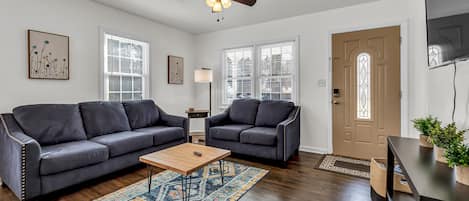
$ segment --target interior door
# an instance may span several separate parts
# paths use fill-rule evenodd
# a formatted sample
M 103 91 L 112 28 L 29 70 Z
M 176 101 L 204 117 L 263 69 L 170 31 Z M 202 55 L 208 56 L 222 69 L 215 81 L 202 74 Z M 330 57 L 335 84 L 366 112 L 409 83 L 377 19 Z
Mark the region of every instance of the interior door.
M 387 27 L 376 29 L 345 33 L 333 34 L 333 56 L 332 60 L 333 90 L 332 102 L 333 106 L 333 154 L 356 158 L 367 159 L 386 156 L 387 136 L 400 136 L 400 122 L 401 114 L 400 95 L 400 27 Z

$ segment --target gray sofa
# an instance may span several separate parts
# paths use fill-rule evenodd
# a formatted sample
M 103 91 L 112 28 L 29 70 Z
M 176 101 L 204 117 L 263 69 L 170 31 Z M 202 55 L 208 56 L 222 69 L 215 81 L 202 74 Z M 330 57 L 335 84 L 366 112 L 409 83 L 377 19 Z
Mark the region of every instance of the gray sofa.
M 65 105 L 59 104 L 21 106 L 14 109 L 12 114 L 2 114 L 0 128 L 0 176 L 3 182 L 22 200 L 27 200 L 77 184 L 132 166 L 139 164 L 138 157 L 145 154 L 187 142 L 188 122 L 186 118 L 169 115 L 163 111 L 150 100 L 126 102 L 89 102 Z
M 261 101 L 253 99 L 241 99 L 233 101 L 230 107 L 224 112 L 218 115 L 207 118 L 205 122 L 206 130 L 206 145 L 232 150 L 233 153 L 280 161 L 285 165 L 289 158 L 298 151 L 300 143 L 300 107 L 290 102 L 280 101 Z

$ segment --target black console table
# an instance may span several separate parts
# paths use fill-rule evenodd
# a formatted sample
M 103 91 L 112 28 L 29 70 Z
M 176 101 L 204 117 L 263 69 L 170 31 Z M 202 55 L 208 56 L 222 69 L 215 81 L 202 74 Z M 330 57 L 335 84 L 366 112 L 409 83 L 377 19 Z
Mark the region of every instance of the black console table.
M 434 160 L 433 150 L 431 149 L 420 147 L 417 139 L 404 138 L 398 137 L 388 137 L 388 160 L 387 183 L 387 200 L 401 200 L 399 194 L 394 192 L 393 185 L 394 164 L 395 160 L 399 163 L 404 174 L 407 178 L 415 200 L 420 201 L 469 201 L 469 187 L 455 182 L 455 171 L 446 164 L 439 163 Z

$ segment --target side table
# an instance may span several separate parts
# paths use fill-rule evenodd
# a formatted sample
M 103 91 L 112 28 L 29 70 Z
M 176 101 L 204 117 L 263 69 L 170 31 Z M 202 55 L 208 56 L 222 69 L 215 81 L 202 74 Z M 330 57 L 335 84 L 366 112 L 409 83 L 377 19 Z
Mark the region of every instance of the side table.
M 187 117 L 188 117 L 190 123 L 190 119 L 196 119 L 205 118 L 209 116 L 209 110 L 186 110 Z M 192 143 L 198 143 L 196 144 L 204 143 L 205 141 L 205 131 L 202 132 L 198 131 L 190 131 L 189 134 L 189 142 Z M 192 139 L 197 139 L 197 142 L 196 142 Z

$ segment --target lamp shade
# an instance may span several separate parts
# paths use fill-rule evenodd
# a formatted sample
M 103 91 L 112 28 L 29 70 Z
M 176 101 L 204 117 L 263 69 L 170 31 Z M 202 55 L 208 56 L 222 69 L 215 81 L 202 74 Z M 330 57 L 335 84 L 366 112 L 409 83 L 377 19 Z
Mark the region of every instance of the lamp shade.
M 203 68 L 201 69 L 199 69 L 195 70 L 194 75 L 194 81 L 197 83 L 211 83 L 213 80 L 213 71 L 211 69 Z

